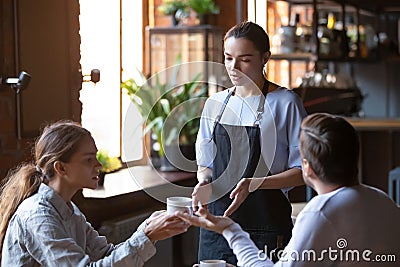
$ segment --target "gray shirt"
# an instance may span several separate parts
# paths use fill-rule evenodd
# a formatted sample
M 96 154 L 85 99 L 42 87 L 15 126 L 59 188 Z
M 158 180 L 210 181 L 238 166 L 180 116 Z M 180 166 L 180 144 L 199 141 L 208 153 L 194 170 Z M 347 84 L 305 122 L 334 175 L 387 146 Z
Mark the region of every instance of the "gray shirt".
M 151 257 L 155 254 L 155 247 L 142 230 L 145 226 L 144 222 L 129 239 L 118 245 L 109 244 L 104 236 L 100 236 L 86 220 L 75 204 L 68 205 L 53 189 L 42 183 L 37 193 L 23 201 L 11 219 L 5 237 L 3 245 L 1 266 L 109 266 L 141 266 Z
M 342 187 L 329 193 L 319 195 L 313 198 L 299 214 L 293 229 L 292 237 L 285 249 L 278 255 L 282 257 L 275 265 L 269 260 L 270 255 L 266 255 L 259 250 L 250 239 L 248 234 L 242 230 L 238 224 L 234 224 L 224 230 L 223 234 L 238 259 L 238 266 L 260 267 L 279 266 L 307 266 L 361 266 L 365 267 L 376 266 L 399 266 L 400 256 L 399 238 L 400 234 L 400 209 L 395 206 L 394 202 L 381 191 L 375 188 L 363 185 L 349 187 Z

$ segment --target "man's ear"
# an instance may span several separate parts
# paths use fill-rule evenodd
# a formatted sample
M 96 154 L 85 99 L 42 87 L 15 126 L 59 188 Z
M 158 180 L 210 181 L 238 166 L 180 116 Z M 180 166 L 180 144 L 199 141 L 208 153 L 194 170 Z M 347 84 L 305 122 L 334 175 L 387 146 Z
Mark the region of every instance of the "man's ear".
M 303 176 L 307 177 L 308 179 L 312 179 L 316 177 L 315 173 L 312 167 L 306 159 L 302 159 L 302 166 Z
M 55 171 L 58 175 L 62 176 L 66 174 L 65 166 L 63 162 L 59 161 L 55 161 L 53 164 L 53 167 Z
M 269 52 L 265 52 L 263 57 L 263 61 L 265 65 L 268 61 L 271 55 L 271 52 L 267 51 Z

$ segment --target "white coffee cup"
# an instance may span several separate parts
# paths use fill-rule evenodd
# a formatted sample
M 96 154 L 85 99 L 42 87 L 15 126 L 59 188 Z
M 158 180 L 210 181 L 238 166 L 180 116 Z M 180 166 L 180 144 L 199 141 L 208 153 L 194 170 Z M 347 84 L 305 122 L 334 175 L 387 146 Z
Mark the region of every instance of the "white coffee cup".
M 226 261 L 224 260 L 204 260 L 200 261 L 200 264 L 194 264 L 193 267 L 226 267 Z
M 170 214 L 174 214 L 176 211 L 180 211 L 186 213 L 193 214 L 191 206 L 192 206 L 192 199 L 188 197 L 168 197 L 167 200 L 167 213 Z

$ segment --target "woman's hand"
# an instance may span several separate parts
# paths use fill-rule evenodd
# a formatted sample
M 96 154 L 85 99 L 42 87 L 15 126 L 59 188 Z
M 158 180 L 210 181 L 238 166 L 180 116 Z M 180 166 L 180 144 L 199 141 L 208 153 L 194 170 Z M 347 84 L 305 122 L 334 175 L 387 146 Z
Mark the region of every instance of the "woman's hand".
M 212 185 L 205 181 L 202 181 L 197 184 L 194 188 L 192 195 L 192 204 L 193 212 L 199 211 L 197 210 L 202 207 L 206 209 L 207 209 L 207 205 L 210 200 L 212 192 Z
M 185 213 L 181 212 L 177 212 L 174 214 L 180 218 L 190 224 L 196 226 L 204 228 L 208 230 L 216 232 L 220 234 L 222 234 L 223 230 L 230 226 L 230 225 L 234 223 L 234 221 L 228 217 L 216 216 L 213 215 L 209 213 L 206 209 L 202 208 L 201 207 L 197 213 L 195 214 L 199 216 L 198 217 Z
M 236 186 L 234 190 L 231 192 L 230 197 L 233 200 L 231 204 L 224 213 L 224 216 L 229 216 L 239 208 L 242 203 L 243 203 L 249 194 L 249 193 L 254 191 L 260 187 L 263 182 L 263 178 L 242 178 Z
M 146 220 L 147 224 L 144 229 L 144 232 L 150 240 L 154 243 L 155 241 L 167 239 L 168 238 L 187 231 L 189 224 L 183 221 L 178 217 L 174 215 L 167 214 L 166 211 L 156 211 Z

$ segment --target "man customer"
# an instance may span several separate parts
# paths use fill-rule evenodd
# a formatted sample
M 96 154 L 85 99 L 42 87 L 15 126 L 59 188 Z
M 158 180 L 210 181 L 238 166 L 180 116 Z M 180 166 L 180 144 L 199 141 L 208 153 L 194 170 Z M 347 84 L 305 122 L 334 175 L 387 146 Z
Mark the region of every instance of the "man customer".
M 182 214 L 176 214 L 191 224 L 222 234 L 227 241 L 237 257 L 239 266 L 345 266 L 357 264 L 357 266 L 398 266 L 400 259 L 400 248 L 399 244 L 400 230 L 400 210 L 386 194 L 378 189 L 361 184 L 358 180 L 359 140 L 355 130 L 344 118 L 327 114 L 313 114 L 304 119 L 301 125 L 300 142 L 300 151 L 302 159 L 303 178 L 306 184 L 312 187 L 318 194 L 306 206 L 297 217 L 291 239 L 283 251 L 279 252 L 274 251 L 268 255 L 263 254 L 254 244 L 247 233 L 243 231 L 239 225 L 227 217 L 211 215 L 204 207 L 196 213 L 199 217 Z M 275 264 L 269 258 L 275 252 L 280 256 L 280 260 Z

